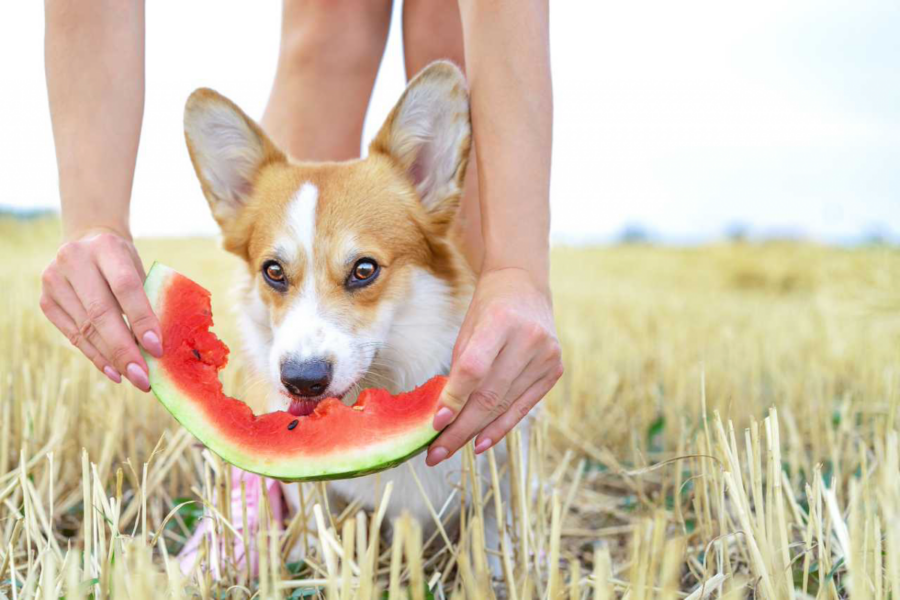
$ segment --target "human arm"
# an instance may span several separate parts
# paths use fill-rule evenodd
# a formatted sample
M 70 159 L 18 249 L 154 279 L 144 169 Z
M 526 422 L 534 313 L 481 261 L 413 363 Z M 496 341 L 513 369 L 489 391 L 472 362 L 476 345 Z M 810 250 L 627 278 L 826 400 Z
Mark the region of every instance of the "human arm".
M 123 373 L 138 388 L 147 391 L 147 367 L 121 314 L 127 315 L 133 334 L 151 354 L 161 355 L 161 330 L 142 288 L 144 272 L 131 239 L 129 224 L 129 205 L 143 112 L 144 94 L 144 4 L 142 0 L 81 3 L 68 0 L 45 1 L 45 65 L 49 102 L 58 166 L 64 242 L 43 275 L 41 307 L 47 317 L 109 378 L 117 382 Z
M 435 420 L 435 429 L 446 428 L 429 450 L 427 463 L 436 465 L 476 436 L 476 452 L 482 452 L 501 440 L 556 383 L 563 371 L 553 318 L 549 284 L 549 188 L 552 128 L 552 98 L 549 53 L 548 0 L 460 0 L 473 129 L 479 178 L 479 188 L 485 256 L 474 296 L 454 350 L 453 363 Z

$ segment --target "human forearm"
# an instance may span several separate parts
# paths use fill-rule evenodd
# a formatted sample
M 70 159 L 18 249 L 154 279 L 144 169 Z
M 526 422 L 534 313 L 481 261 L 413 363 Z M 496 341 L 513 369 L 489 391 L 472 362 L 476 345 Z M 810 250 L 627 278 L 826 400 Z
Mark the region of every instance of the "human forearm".
M 75 2 L 64 0 L 46 0 L 45 5 L 45 64 L 50 110 L 57 156 L 64 235 L 69 240 L 80 237 L 89 231 L 107 229 L 125 237 L 129 236 L 129 204 L 143 113 L 144 93 L 144 4 L 142 0 L 121 1 Z
M 465 43 L 465 56 L 471 96 L 471 111 L 479 176 L 479 186 L 485 255 L 484 269 L 515 267 L 527 270 L 539 285 L 546 285 L 549 268 L 549 192 L 552 127 L 552 94 L 549 55 L 548 9 L 547 0 L 512 1 L 460 0 Z

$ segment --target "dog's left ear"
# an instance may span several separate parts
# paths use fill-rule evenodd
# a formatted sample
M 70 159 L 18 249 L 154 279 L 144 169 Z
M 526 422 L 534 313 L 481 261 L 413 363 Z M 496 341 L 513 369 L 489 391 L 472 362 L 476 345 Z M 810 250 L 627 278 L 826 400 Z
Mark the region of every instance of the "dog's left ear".
M 412 181 L 426 210 L 449 220 L 455 213 L 462 190 L 471 143 L 471 131 L 468 94 L 463 74 L 455 65 L 446 61 L 438 61 L 423 69 L 410 83 L 370 146 L 370 154 L 380 153 L 389 156 Z

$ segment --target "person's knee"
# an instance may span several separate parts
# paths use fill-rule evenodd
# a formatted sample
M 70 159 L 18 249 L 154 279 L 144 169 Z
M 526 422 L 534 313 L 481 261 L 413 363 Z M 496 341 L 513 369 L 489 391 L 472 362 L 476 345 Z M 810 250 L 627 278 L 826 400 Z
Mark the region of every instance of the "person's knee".
M 334 75 L 344 76 L 355 71 L 377 69 L 384 49 L 390 20 L 390 4 L 365 0 L 310 0 L 286 6 L 281 53 L 282 64 L 286 67 L 320 69 Z

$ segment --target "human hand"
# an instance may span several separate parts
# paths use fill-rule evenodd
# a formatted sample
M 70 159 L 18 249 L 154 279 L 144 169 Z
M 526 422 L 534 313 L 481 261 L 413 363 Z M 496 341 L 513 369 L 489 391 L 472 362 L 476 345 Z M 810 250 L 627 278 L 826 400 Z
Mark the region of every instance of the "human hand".
M 556 334 L 549 291 L 537 285 L 530 273 L 519 267 L 483 271 L 480 277 L 473 298 L 456 343 L 450 375 L 441 396 L 434 422 L 435 430 L 445 430 L 431 445 L 426 460 L 428 466 L 434 466 L 449 457 L 476 435 L 475 453 L 482 453 L 501 440 L 549 391 L 562 375 L 561 349 Z
M 159 358 L 162 354 L 161 329 L 143 289 L 145 275 L 140 258 L 130 238 L 109 230 L 93 230 L 63 244 L 54 259 L 42 274 L 42 291 L 40 306 L 46 317 L 102 372 L 114 382 L 120 383 L 123 373 L 136 388 L 146 392 L 149 388 L 147 365 L 135 343 L 136 338 L 148 353 Z M 123 312 L 129 324 L 122 319 Z

